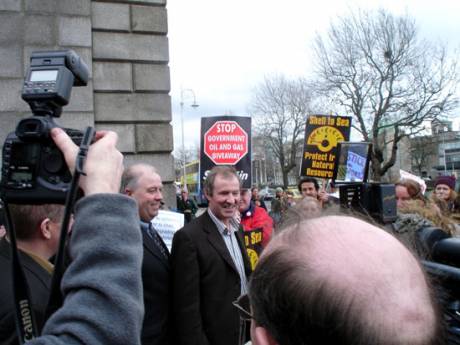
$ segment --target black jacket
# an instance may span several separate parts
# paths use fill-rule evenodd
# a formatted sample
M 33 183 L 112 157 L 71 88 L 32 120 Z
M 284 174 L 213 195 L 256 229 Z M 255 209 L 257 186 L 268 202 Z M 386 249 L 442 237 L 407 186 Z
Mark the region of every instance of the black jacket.
M 143 252 L 142 277 L 144 292 L 144 297 L 145 313 L 141 338 L 142 345 L 167 345 L 172 344 L 170 340 L 170 301 L 170 268 L 169 257 L 167 260 L 163 255 L 155 242 L 145 231 L 141 230 L 143 238 Z M 169 253 L 165 245 L 166 252 Z
M 206 212 L 174 234 L 171 257 L 173 284 L 174 325 L 176 345 L 238 345 L 240 320 L 237 310 L 231 303 L 239 297 L 241 292 L 240 277 L 224 241 L 208 213 Z M 242 253 L 246 275 L 249 279 L 251 269 L 241 232 L 236 232 L 237 240 Z
M 4 238 L 0 240 L 0 344 L 5 345 L 18 344 L 15 326 L 15 316 L 13 300 L 12 282 L 10 245 Z M 27 281 L 38 328 L 40 332 L 44 323 L 44 317 L 49 296 L 49 292 L 51 283 L 51 274 L 30 256 L 19 250 L 20 259 Z

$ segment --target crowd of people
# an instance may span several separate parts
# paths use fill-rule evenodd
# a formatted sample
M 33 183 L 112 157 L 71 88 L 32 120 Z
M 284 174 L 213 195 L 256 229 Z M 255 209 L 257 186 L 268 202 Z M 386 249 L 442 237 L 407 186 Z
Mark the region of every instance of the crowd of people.
M 439 176 L 430 197 L 426 197 L 422 186 L 409 179 L 396 183 L 397 219 L 390 227 L 383 228 L 365 220 L 339 214 L 335 199 L 314 178 L 304 178 L 297 184 L 302 199 L 293 200 L 293 195 L 279 188 L 269 211 L 257 188 L 244 189 L 235 168 L 217 165 L 208 174 L 203 188 L 209 207 L 196 218 L 196 207 L 183 189 L 177 205 L 186 218 L 184 227 L 175 233 L 170 252 L 152 223 L 163 204 L 163 183 L 158 171 L 153 165 L 138 163 L 123 169 L 122 155 L 116 148 L 117 135 L 112 132 L 99 132 L 95 143 L 91 145 L 80 186 L 86 195 L 76 204 L 68 249 L 69 263 L 60 285 L 65 302 L 50 318 L 44 316 L 53 267 L 48 258 L 56 254 L 63 207 L 55 205 L 11 205 L 11 211 L 22 263 L 29 283 L 40 336 L 29 341 L 30 344 L 237 345 L 251 340 L 253 345 L 336 344 L 442 344 L 446 342 L 446 330 L 440 305 L 433 292 L 433 286 L 420 261 L 422 257 L 403 237 L 424 226 L 436 227 L 451 237 L 457 236 L 458 228 L 456 214 L 459 210 L 454 177 Z M 0 241 L 0 264 L 3 281 L 0 292 L 0 344 L 16 344 L 9 237 L 7 233 Z M 66 133 L 54 128 L 51 133 L 72 171 L 77 148 Z M 250 245 L 252 240 L 261 245 L 255 263 Z

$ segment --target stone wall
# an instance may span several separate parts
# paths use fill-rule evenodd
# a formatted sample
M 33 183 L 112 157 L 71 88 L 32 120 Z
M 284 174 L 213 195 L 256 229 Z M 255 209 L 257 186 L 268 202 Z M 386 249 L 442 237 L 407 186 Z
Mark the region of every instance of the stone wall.
M 1 0 L 0 5 L 0 102 L 0 141 L 3 142 L 8 132 L 13 131 L 18 120 L 31 115 L 28 106 L 20 97 L 23 78 L 29 63 L 30 53 L 35 50 L 60 49 L 74 49 L 90 67 L 90 80 L 87 87 L 73 88 L 70 102 L 57 122 L 66 127 L 82 129 L 91 124 L 98 129 L 111 129 L 119 133 L 119 148 L 125 155 L 125 165 L 140 161 L 156 165 L 165 184 L 165 201 L 168 206 L 175 206 L 173 182 L 174 176 L 172 151 L 173 139 L 171 123 L 170 77 L 168 64 L 169 58 L 167 31 L 167 21 L 166 0 L 105 1 L 75 0 Z

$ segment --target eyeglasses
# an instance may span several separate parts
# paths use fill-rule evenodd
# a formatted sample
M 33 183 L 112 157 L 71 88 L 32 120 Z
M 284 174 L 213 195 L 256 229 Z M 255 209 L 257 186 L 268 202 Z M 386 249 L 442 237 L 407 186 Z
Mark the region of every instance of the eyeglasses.
M 232 302 L 233 306 L 235 306 L 238 310 L 241 320 L 247 321 L 251 321 L 252 318 L 253 320 L 253 316 L 250 311 L 250 303 L 248 294 L 246 294 L 239 296 L 238 299 Z

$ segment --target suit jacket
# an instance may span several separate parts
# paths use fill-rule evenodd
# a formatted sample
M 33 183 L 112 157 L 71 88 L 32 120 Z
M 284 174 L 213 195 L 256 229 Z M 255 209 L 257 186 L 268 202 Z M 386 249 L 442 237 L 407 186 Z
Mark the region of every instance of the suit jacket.
M 170 345 L 170 310 L 171 306 L 170 299 L 170 268 L 169 257 L 166 259 L 155 242 L 145 231 L 141 230 L 143 238 L 143 252 L 142 277 L 144 292 L 144 297 L 145 313 L 141 338 L 143 345 Z M 169 252 L 163 242 L 162 244 L 169 256 Z
M 173 288 L 173 308 L 176 345 L 238 345 L 240 322 L 239 315 L 232 303 L 241 294 L 240 277 L 222 237 L 207 211 L 199 217 L 174 234 L 171 257 Z M 242 253 L 247 277 L 249 277 L 251 270 L 241 232 L 237 232 L 236 236 Z
M 18 344 L 15 326 L 15 314 L 13 300 L 11 262 L 10 245 L 4 238 L 0 240 L 0 335 L 0 344 L 7 345 L 14 344 Z M 28 283 L 32 305 L 36 318 L 38 330 L 41 330 L 44 323 L 45 312 L 49 296 L 51 281 L 51 274 L 30 256 L 20 250 L 19 252 L 21 263 Z

